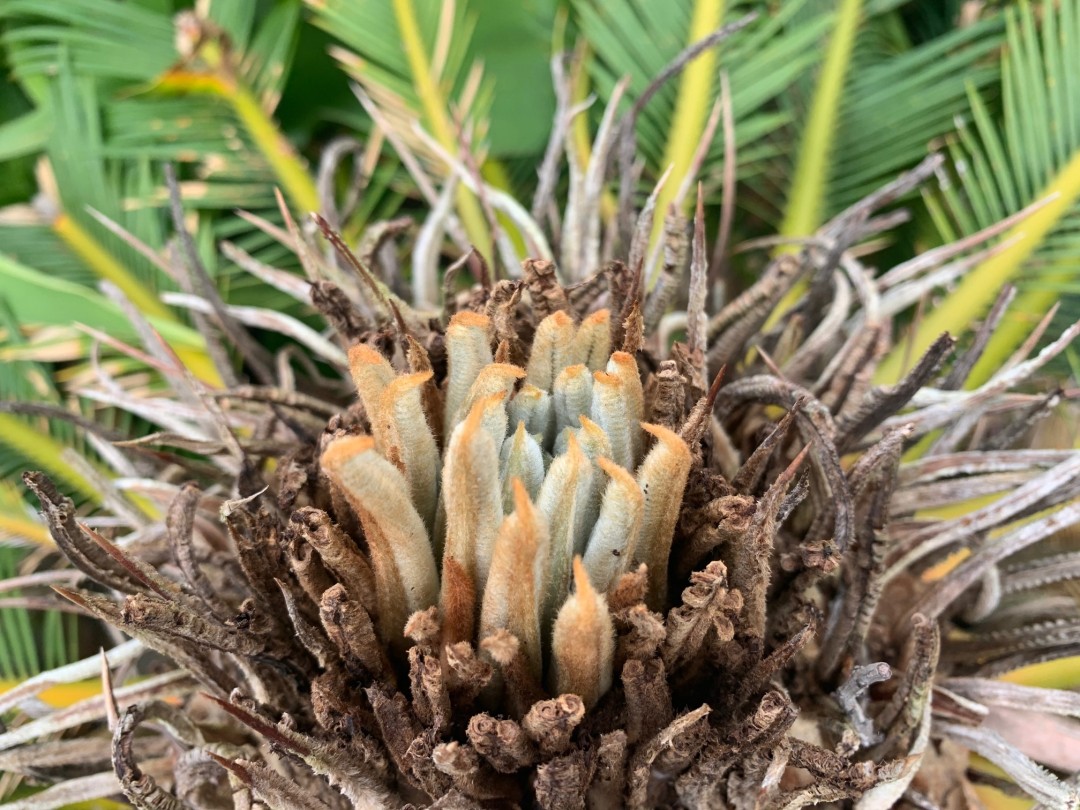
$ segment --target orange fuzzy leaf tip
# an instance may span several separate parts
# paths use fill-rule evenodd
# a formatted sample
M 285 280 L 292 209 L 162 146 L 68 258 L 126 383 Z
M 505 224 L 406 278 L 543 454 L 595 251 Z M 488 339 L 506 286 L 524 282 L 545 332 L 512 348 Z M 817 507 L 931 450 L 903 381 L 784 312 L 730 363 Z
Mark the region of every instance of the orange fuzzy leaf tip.
M 591 313 L 583 320 L 582 325 L 596 325 L 604 324 L 610 322 L 610 311 L 607 309 L 600 309 Z
M 572 562 L 575 591 L 579 596 L 592 595 L 593 590 L 581 556 L 576 554 Z M 591 598 L 584 603 L 588 607 L 592 607 L 592 600 Z
M 386 362 L 385 357 L 378 351 L 365 344 L 361 343 L 353 346 L 348 350 L 348 361 L 350 366 L 363 365 L 377 365 Z
M 375 449 L 375 443 L 372 437 L 364 435 L 348 436 L 337 439 L 328 446 L 321 456 L 321 463 L 324 468 L 334 468 L 363 453 Z
M 629 489 L 636 488 L 636 483 L 630 472 L 620 465 L 605 457 L 601 456 L 596 459 L 598 465 L 611 479 L 616 479 L 622 484 Z
M 622 351 L 616 351 L 610 356 L 610 361 L 623 368 L 637 373 L 637 364 L 632 354 Z
M 515 510 L 519 515 L 523 515 L 532 509 L 532 504 L 529 498 L 527 490 L 520 478 L 515 476 L 511 482 L 513 490 L 514 502 Z
M 451 318 L 449 326 L 451 328 L 457 326 L 469 328 L 477 328 L 488 329 L 492 323 L 486 315 L 468 310 L 463 310 L 454 314 Z
M 684 440 L 678 434 L 663 426 L 642 422 L 640 424 L 642 429 L 656 438 L 672 451 L 682 456 L 690 457 L 690 451 Z

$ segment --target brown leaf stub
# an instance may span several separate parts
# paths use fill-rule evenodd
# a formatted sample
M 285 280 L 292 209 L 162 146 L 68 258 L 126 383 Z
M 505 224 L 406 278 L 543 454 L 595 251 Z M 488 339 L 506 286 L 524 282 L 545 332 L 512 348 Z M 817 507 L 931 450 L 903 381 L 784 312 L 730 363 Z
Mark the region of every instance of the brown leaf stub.
M 615 808 L 623 806 L 623 787 L 625 782 L 628 747 L 626 733 L 621 730 L 617 730 L 601 735 L 595 756 L 595 769 L 589 789 L 588 801 L 590 807 L 605 808 Z
M 309 292 L 311 303 L 333 326 L 336 332 L 349 343 L 354 343 L 370 333 L 372 325 L 356 307 L 345 292 L 337 285 L 328 281 L 320 280 L 312 283 Z
M 537 767 L 534 789 L 537 803 L 544 810 L 584 810 L 586 791 L 591 774 L 583 751 L 579 750 L 547 761 Z
M 613 668 L 620 672 L 626 661 L 633 659 L 644 661 L 654 658 L 660 650 L 667 636 L 667 628 L 661 615 L 651 612 L 644 604 L 640 602 L 613 615 L 618 635 L 617 637 Z
M 442 665 L 437 656 L 424 653 L 417 647 L 413 647 L 408 652 L 412 703 L 418 719 L 424 726 L 431 728 L 441 734 L 448 730 L 451 720 L 451 708 L 449 695 Z
M 533 310 L 537 318 L 541 320 L 557 311 L 567 311 L 569 308 L 567 296 L 557 278 L 556 269 L 554 262 L 543 260 L 528 259 L 522 262 L 523 279 L 526 287 L 529 291 Z
M 682 606 L 670 610 L 667 619 L 667 633 L 663 649 L 663 658 L 668 671 L 675 671 L 698 657 L 710 635 L 714 643 L 730 641 L 734 637 L 735 625 L 743 606 L 742 594 L 737 591 L 728 591 L 726 569 L 721 561 L 713 561 L 702 571 L 691 574 L 691 586 L 682 592 Z
M 811 450 L 809 444 L 796 457 L 773 483 L 763 498 L 758 502 L 750 530 L 736 545 L 733 563 L 733 583 L 743 595 L 745 603 L 747 632 L 756 638 L 763 639 L 765 635 L 767 606 L 766 601 L 772 574 L 771 560 L 774 550 L 772 546 L 775 538 L 777 515 L 797 471 Z
M 670 721 L 673 715 L 672 698 L 667 682 L 665 667 L 662 661 L 656 658 L 644 661 L 631 659 L 624 664 L 621 677 L 626 696 L 626 718 L 625 727 L 628 743 L 635 744 L 650 737 Z
M 410 747 L 422 730 L 410 710 L 408 700 L 400 693 L 391 691 L 379 686 L 373 686 L 366 689 L 365 693 L 379 728 L 380 734 L 397 769 L 406 779 L 418 789 L 425 789 L 413 772 L 409 756 Z
M 347 597 L 360 603 L 369 614 L 377 615 L 377 604 L 375 600 L 375 578 L 369 561 L 356 547 L 355 543 L 333 523 L 325 512 L 311 507 L 304 507 L 293 512 L 289 525 L 297 530 L 301 538 L 317 550 L 320 562 L 342 586 Z M 322 598 L 326 588 L 319 592 L 316 603 Z
M 707 719 L 710 711 L 709 705 L 704 705 L 677 718 L 637 751 L 628 766 L 629 773 L 627 806 L 633 808 L 644 808 L 656 806 L 661 795 L 657 789 L 683 772 L 689 766 L 700 749 L 704 746 L 709 727 Z
M 469 740 L 478 753 L 497 771 L 509 774 L 530 766 L 536 762 L 537 754 L 535 744 L 519 723 L 509 719 L 499 720 L 485 713 L 475 715 L 470 719 L 467 730 Z
M 535 703 L 523 719 L 521 725 L 527 735 L 537 746 L 541 755 L 546 758 L 559 754 L 569 748 L 571 736 L 584 717 L 586 708 L 582 698 L 574 694 L 564 694 L 556 698 Z
M 485 313 L 491 320 L 494 339 L 499 348 L 496 352 L 495 361 L 523 365 L 527 359 L 528 353 L 518 333 L 518 308 L 525 286 L 521 281 L 501 280 L 495 286 L 488 300 Z
M 480 647 L 496 664 L 503 680 L 503 695 L 505 711 L 511 718 L 519 720 L 537 703 L 548 697 L 541 686 L 539 679 L 533 674 L 528 661 L 520 649 L 520 645 L 515 636 L 504 630 L 499 630 L 482 640 Z
M 675 361 L 669 359 L 661 362 L 657 371 L 653 376 L 650 389 L 647 393 L 649 421 L 672 430 L 677 430 L 686 417 L 686 378 L 681 374 Z
M 493 679 L 494 669 L 487 659 L 479 654 L 469 642 L 459 642 L 445 648 L 446 661 L 451 698 L 457 710 L 464 713 L 471 711 L 477 698 Z
M 480 801 L 491 801 L 512 802 L 520 800 L 520 789 L 517 782 L 490 768 L 481 758 L 471 745 L 453 741 L 436 746 L 432 754 L 432 761 L 439 770 L 451 777 L 455 787 L 464 794 Z
M 335 644 L 346 667 L 357 673 L 365 673 L 374 678 L 379 679 L 389 672 L 389 666 L 369 614 L 361 603 L 351 598 L 343 585 L 337 584 L 323 593 L 319 607 L 322 626 L 331 642 Z
M 620 350 L 631 355 L 636 355 L 642 348 L 644 341 L 644 320 L 641 310 L 639 301 L 635 300 L 621 324 L 623 337 Z

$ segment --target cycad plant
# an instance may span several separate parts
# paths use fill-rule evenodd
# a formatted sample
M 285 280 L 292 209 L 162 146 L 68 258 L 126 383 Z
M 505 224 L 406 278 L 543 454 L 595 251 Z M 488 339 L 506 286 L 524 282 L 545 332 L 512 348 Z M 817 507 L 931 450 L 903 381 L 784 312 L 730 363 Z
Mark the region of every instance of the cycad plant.
M 952 806 L 981 782 L 1024 793 L 1051 807 L 1076 806 L 1075 786 L 1057 776 L 1078 769 L 1068 756 L 1033 747 L 1015 709 L 1037 710 L 1046 733 L 1069 734 L 1051 715 L 1076 716 L 1072 693 L 1002 684 L 995 675 L 1075 653 L 1076 604 L 1062 589 L 1076 565 L 1056 534 L 1077 521 L 1078 462 L 1072 451 L 1026 449 L 1030 428 L 1063 397 L 1037 375 L 1075 336 L 1071 327 L 1036 354 L 1033 344 L 970 391 L 963 387 L 999 324 L 1005 297 L 962 345 L 942 334 L 895 385 L 875 385 L 897 319 L 941 279 L 996 253 L 994 224 L 876 274 L 865 260 L 904 216 L 892 205 L 944 169 L 937 155 L 880 187 L 881 167 L 796 182 L 785 238 L 765 241 L 760 279 L 741 292 L 729 276 L 737 180 L 770 154 L 737 152 L 725 133 L 722 173 L 709 175 L 712 134 L 757 119 L 763 146 L 796 118 L 779 99 L 783 76 L 754 91 L 775 117 L 746 114 L 747 77 L 717 75 L 712 120 L 687 110 L 700 71 L 679 87 L 622 81 L 606 7 L 578 6 L 582 32 L 594 25 L 597 132 L 581 137 L 582 61 L 555 63 L 557 115 L 530 207 L 484 173 L 483 128 L 492 88 L 462 68 L 455 9 L 434 21 L 403 1 L 367 10 L 372 27 L 356 26 L 346 4 L 313 4 L 313 17 L 361 54 L 378 44 L 378 19 L 397 28 L 404 51 L 374 60 L 337 55 L 360 82 L 357 95 L 430 207 L 415 235 L 337 204 L 337 165 L 357 144 L 330 143 L 311 222 L 302 163 L 287 149 L 263 166 L 286 190 L 279 206 L 240 216 L 192 217 L 205 188 L 145 158 L 133 210 L 169 201 L 173 235 L 135 234 L 123 206 L 94 220 L 180 288 L 163 299 L 196 314 L 199 332 L 142 306 L 118 274 L 90 339 L 107 348 L 70 385 L 111 421 L 75 420 L 90 436 L 84 460 L 23 441 L 29 457 L 63 462 L 23 479 L 38 498 L 53 539 L 74 567 L 56 589 L 79 609 L 132 637 L 103 655 L 44 673 L 1 696 L 0 765 L 52 785 L 14 807 L 48 807 L 118 792 L 139 807 L 623 806 L 648 807 Z M 774 16 L 726 18 L 697 3 L 688 29 L 730 23 L 707 43 L 738 55 L 779 38 L 772 58 L 804 52 L 798 37 L 862 27 L 890 4 L 845 3 L 819 20 L 805 2 Z M 176 21 L 183 59 L 168 76 L 225 80 L 214 93 L 257 83 L 236 33 L 241 5 L 206 3 Z M 637 195 L 645 154 L 664 93 L 697 146 L 685 162 L 685 132 L 664 147 L 676 170 Z M 820 123 L 837 114 L 836 88 L 867 53 L 840 41 L 819 77 L 800 81 Z M 992 17 L 902 64 L 925 68 L 934 53 L 977 63 L 991 48 L 964 50 L 1001 27 Z M 44 689 L 101 671 L 103 695 L 51 713 L 31 699 Z M 241 143 L 274 134 L 250 92 L 229 98 Z M 706 243 L 708 189 L 699 186 L 692 225 L 683 216 L 698 171 L 714 178 L 720 218 L 715 248 Z M 827 139 L 793 130 L 807 160 L 834 157 L 844 129 Z M 262 253 L 223 243 L 232 266 L 216 284 L 214 241 L 242 231 Z M 242 306 L 232 291 L 274 288 L 274 306 Z M 611 20 L 624 25 L 656 9 L 632 2 Z M 12 262 L 7 274 L 29 291 L 44 283 Z M 785 210 L 765 185 L 748 208 Z M 1005 772 L 994 776 L 964 753 L 973 750 Z M 56 296 L 93 296 L 74 285 L 53 285 Z M 674 43 L 670 74 L 688 62 Z M 940 99 L 961 86 L 943 80 Z
M 200 379 L 216 384 L 199 324 L 182 297 L 190 284 L 166 261 L 147 258 L 166 245 L 160 161 L 175 162 L 200 256 L 226 304 L 303 315 L 273 284 L 240 269 L 255 261 L 294 271 L 298 264 L 266 231 L 230 214 L 238 207 L 282 228 L 274 187 L 298 210 L 319 210 L 352 241 L 374 222 L 395 223 L 390 230 L 372 228 L 373 246 L 383 247 L 401 227 L 400 214 L 433 220 L 416 263 L 426 261 L 445 233 L 461 252 L 473 244 L 491 261 L 495 245 L 512 267 L 520 257 L 523 221 L 503 205 L 507 191 L 546 226 L 555 175 L 537 184 L 551 117 L 574 146 L 569 170 L 596 192 L 584 170 L 594 146 L 590 132 L 625 75 L 622 100 L 640 103 L 633 122 L 649 188 L 671 163 L 673 171 L 656 204 L 664 216 L 670 203 L 688 214 L 692 179 L 703 170 L 709 219 L 719 216 L 722 165 L 754 192 L 732 196 L 728 216 L 737 239 L 766 235 L 795 211 L 817 211 L 786 235 L 805 235 L 895 173 L 919 162 L 928 139 L 951 131 L 969 85 L 981 89 L 996 79 L 1003 24 L 993 13 L 962 27 L 940 27 L 924 42 L 905 32 L 895 1 L 845 5 L 797 0 L 773 13 L 765 2 L 573 3 L 564 26 L 552 5 L 539 4 L 537 21 L 500 3 L 358 2 L 203 0 L 189 13 L 182 2 L 18 2 L 0 8 L 4 56 L 26 110 L 0 127 L 0 153 L 14 177 L 38 187 L 0 215 L 4 297 L 29 345 L 4 337 L 5 358 L 20 361 L 3 387 L 4 399 L 23 398 L 36 372 L 29 361 L 85 363 L 93 340 L 73 322 L 131 341 L 100 285 L 106 281 L 149 318 Z M 0 467 L 7 476 L 29 463 L 47 468 L 90 495 L 84 476 L 60 457 L 71 431 L 54 420 L 17 418 L 0 413 Z M 759 15 L 718 48 L 707 49 L 666 82 L 651 84 L 688 45 L 751 12 Z M 819 48 L 834 29 L 856 33 L 851 53 L 818 81 Z M 627 203 L 635 187 L 619 146 L 619 186 L 599 196 L 606 212 L 618 202 L 623 237 L 630 226 Z M 559 68 L 555 94 L 549 88 L 548 49 L 574 37 L 578 59 Z M 120 382 L 137 369 L 107 346 L 100 348 Z M 452 166 L 459 137 L 477 146 L 475 166 Z M 881 125 L 899 92 L 906 103 L 903 127 Z M 659 272 L 661 216 L 651 237 L 649 278 Z M 720 72 L 728 74 L 730 122 L 721 121 Z M 363 88 L 365 107 L 358 107 L 334 61 Z M 817 166 L 816 180 L 786 194 L 803 166 Z M 411 126 L 415 118 L 434 136 L 428 144 Z M 551 224 L 554 245 L 564 241 L 557 222 Z M 484 200 L 469 189 L 485 183 Z M 35 432 L 33 442 L 7 439 Z M 81 402 L 84 414 L 102 404 Z
M 1016 704 L 1051 713 L 1075 714 L 1069 694 L 998 683 L 992 674 L 1072 650 L 1072 620 L 1056 618 L 1047 560 L 1001 565 L 1080 519 L 1074 498 L 1080 464 L 1072 451 L 1009 450 L 1055 396 L 1015 392 L 1074 337 L 1076 329 L 971 392 L 961 387 L 996 321 L 985 321 L 971 347 L 950 361 L 956 340 L 944 334 L 896 387 L 875 387 L 871 375 L 888 346 L 893 304 L 852 249 L 890 223 L 875 213 L 926 179 L 941 163 L 935 156 L 833 220 L 802 251 L 773 258 L 761 280 L 720 310 L 709 312 L 705 221 L 700 204 L 691 231 L 668 227 L 665 278 L 689 277 L 688 287 L 643 289 L 642 257 L 652 225 L 649 205 L 638 216 L 627 264 L 603 254 L 579 283 L 566 285 L 551 260 L 530 260 L 501 280 L 475 251 L 448 270 L 442 309 L 422 312 L 383 286 L 322 218 L 316 221 L 336 252 L 324 255 L 297 230 L 279 234 L 305 259 L 311 300 L 338 334 L 359 399 L 326 397 L 334 377 L 287 378 L 208 390 L 146 329 L 139 330 L 175 396 L 156 401 L 164 430 L 139 442 L 162 447 L 141 470 L 172 496 L 163 519 L 98 531 L 79 522 L 72 502 L 42 473 L 26 473 L 57 544 L 87 579 L 57 592 L 135 640 L 113 651 L 119 661 L 153 649 L 180 668 L 114 689 L 86 704 L 15 725 L 0 737 L 6 765 L 72 775 L 73 762 L 110 761 L 127 799 L 140 807 L 482 807 L 798 807 L 824 802 L 882 809 L 902 800 L 942 806 L 970 777 L 955 745 L 980 753 L 1047 807 L 1076 806 L 1077 791 L 1023 753 L 1028 741 L 1000 721 Z M 647 316 L 665 300 L 685 300 L 685 342 L 662 340 Z M 901 288 L 957 257 L 951 246 L 889 271 Z M 801 278 L 808 281 L 789 317 L 773 330 L 762 325 Z M 934 449 L 914 464 L 900 465 L 904 447 L 934 434 Z M 928 574 L 927 565 L 958 549 L 968 555 L 945 573 Z M 988 494 L 1001 497 L 950 517 L 933 513 Z M 96 719 L 100 724 L 68 740 L 33 741 Z M 62 781 L 28 802 L 70 795 L 72 784 Z M 226 341 L 245 334 L 226 314 L 219 323 Z M 116 783 L 83 776 L 108 794 Z

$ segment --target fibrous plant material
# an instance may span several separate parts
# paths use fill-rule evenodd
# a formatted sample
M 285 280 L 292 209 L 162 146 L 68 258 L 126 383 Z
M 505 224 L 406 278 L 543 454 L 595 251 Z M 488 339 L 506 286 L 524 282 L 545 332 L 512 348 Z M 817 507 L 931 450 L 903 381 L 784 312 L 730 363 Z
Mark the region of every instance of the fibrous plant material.
M 798 252 L 774 259 L 757 283 L 715 313 L 705 312 L 708 295 L 642 286 L 650 214 L 640 217 L 631 262 L 576 269 L 572 286 L 546 258 L 495 271 L 466 256 L 477 284 L 447 297 L 442 313 L 419 311 L 378 285 L 336 234 L 330 243 L 358 272 L 351 282 L 296 231 L 291 237 L 314 275 L 311 300 L 339 334 L 352 391 L 309 364 L 310 379 L 298 380 L 288 358 L 261 367 L 279 377 L 208 393 L 175 368 L 165 369 L 178 398 L 163 410 L 184 453 L 162 450 L 136 458 L 145 491 L 166 501 L 162 525 L 85 526 L 72 505 L 42 474 L 27 473 L 57 543 L 86 580 L 61 595 L 176 663 L 178 672 L 0 732 L 0 762 L 51 780 L 78 763 L 113 763 L 122 792 L 138 807 L 577 807 L 795 808 L 821 802 L 872 810 L 898 803 L 951 808 L 970 778 L 959 745 L 991 758 L 1028 794 L 1057 807 L 1077 805 L 1076 787 L 1035 763 L 1024 739 L 1009 739 L 987 720 L 1022 698 L 1048 713 L 1077 716 L 1075 703 L 1051 691 L 996 691 L 989 677 L 1024 664 L 1074 654 L 1080 642 L 1078 607 L 1063 607 L 1032 548 L 1080 519 L 1080 464 L 1075 453 L 1001 447 L 1002 426 L 1043 413 L 1045 396 L 1015 391 L 1070 340 L 1073 332 L 971 391 L 961 389 L 971 357 L 950 365 L 955 339 L 944 335 L 895 387 L 871 385 L 906 283 L 916 284 L 933 262 L 888 289 L 851 252 L 882 226 L 872 214 L 933 172 L 934 158 L 828 224 Z M 672 246 L 666 284 L 705 279 L 704 221 L 699 207 L 689 256 Z M 682 301 L 692 339 L 668 344 L 646 315 Z M 21 746 L 80 724 L 83 739 L 39 742 L 48 764 L 36 768 Z M 801 279 L 803 291 L 785 320 L 766 330 L 768 315 Z M 968 555 L 948 572 L 936 564 L 959 551 Z M 1059 580 L 1080 573 L 1070 555 Z M 169 746 L 143 726 L 168 729 Z M 113 716 L 111 730 L 86 725 Z M 916 443 L 930 449 L 905 462 Z M 158 764 L 172 756 L 173 778 Z

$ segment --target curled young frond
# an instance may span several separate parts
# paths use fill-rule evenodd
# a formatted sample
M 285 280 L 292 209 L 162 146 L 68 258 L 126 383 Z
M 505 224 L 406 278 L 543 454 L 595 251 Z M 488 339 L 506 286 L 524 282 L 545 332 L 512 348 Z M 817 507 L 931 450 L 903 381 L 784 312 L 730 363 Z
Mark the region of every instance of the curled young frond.
M 321 461 L 332 480 L 343 492 L 360 519 L 370 551 L 375 579 L 380 624 L 384 639 L 399 639 L 408 615 L 434 603 L 438 590 L 438 579 L 434 558 L 422 519 L 408 498 L 409 487 L 401 473 L 376 451 L 374 440 L 366 437 L 346 437 L 335 441 L 324 452 Z
M 574 592 L 563 605 L 556 619 L 552 636 L 552 678 L 553 692 L 579 695 L 588 709 L 592 707 L 611 686 L 614 648 L 614 627 L 604 597 L 593 588 L 580 557 L 575 557 L 573 562 Z
M 478 636 L 482 639 L 501 628 L 510 632 L 518 639 L 535 677 L 540 678 L 543 670 L 541 646 L 541 602 L 550 546 L 546 518 L 532 503 L 524 484 L 516 476 L 512 481 L 514 511 L 503 519 L 495 543 L 490 571 L 483 597 Z
M 649 567 L 649 605 L 655 608 L 666 600 L 668 563 L 676 522 L 679 516 L 679 509 L 692 461 L 689 449 L 684 441 L 674 432 L 660 426 L 642 423 L 642 428 L 658 440 L 646 457 L 637 473 L 637 481 L 644 495 L 644 504 L 640 535 L 638 541 L 638 557 Z

